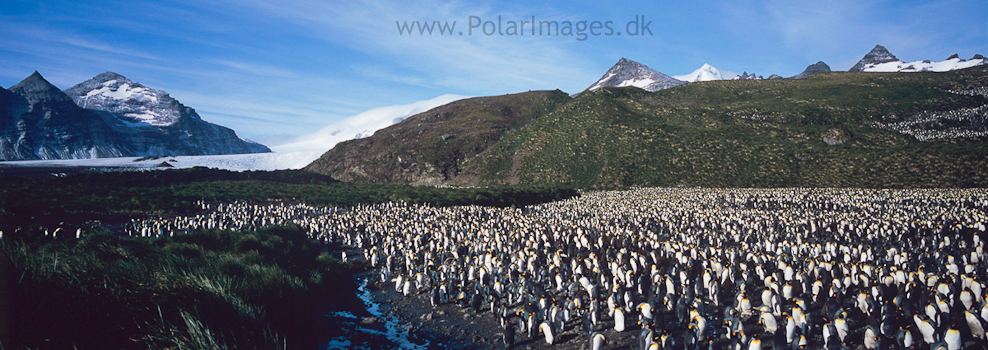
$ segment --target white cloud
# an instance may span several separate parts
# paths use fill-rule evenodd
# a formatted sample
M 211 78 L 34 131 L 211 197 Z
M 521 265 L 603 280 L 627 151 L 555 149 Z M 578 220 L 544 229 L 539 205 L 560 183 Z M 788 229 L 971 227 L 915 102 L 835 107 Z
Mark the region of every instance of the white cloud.
M 408 104 L 390 106 L 375 108 L 331 124 L 313 133 L 299 137 L 287 144 L 271 147 L 275 152 L 316 152 L 316 156 L 330 149 L 338 143 L 343 141 L 370 136 L 376 131 L 396 123 L 405 118 L 466 97 L 458 95 L 447 94 L 428 100 L 420 101 Z

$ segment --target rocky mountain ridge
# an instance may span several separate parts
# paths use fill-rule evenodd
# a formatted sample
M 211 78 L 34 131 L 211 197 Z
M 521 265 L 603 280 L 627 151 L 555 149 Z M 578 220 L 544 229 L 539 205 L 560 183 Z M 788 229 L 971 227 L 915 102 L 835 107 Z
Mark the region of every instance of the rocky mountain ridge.
M 107 72 L 72 87 L 64 92 L 48 82 L 37 71 L 10 89 L 0 89 L 0 160 L 66 159 L 147 156 L 237 154 L 271 152 L 267 147 L 238 137 L 232 129 L 203 121 L 195 111 L 172 98 L 165 92 L 148 88 L 115 73 Z

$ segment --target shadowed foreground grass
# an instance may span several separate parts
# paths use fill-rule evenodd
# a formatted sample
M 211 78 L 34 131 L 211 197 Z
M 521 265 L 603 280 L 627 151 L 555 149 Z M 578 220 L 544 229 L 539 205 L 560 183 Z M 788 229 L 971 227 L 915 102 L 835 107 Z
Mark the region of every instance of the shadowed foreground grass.
M 0 345 L 7 349 L 315 349 L 322 316 L 337 293 L 348 292 L 343 283 L 350 283 L 351 266 L 333 258 L 298 227 L 287 226 L 247 232 L 203 231 L 172 237 L 149 238 L 116 236 L 106 233 L 87 234 L 80 239 L 53 240 L 35 232 L 6 233 L 0 243 Z

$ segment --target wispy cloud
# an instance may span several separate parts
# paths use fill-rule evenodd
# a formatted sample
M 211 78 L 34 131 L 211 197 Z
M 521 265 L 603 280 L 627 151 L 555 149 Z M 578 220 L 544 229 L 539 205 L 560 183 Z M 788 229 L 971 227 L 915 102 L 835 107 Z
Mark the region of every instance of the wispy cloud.
M 118 47 L 109 44 L 72 37 L 65 37 L 57 38 L 50 38 L 55 41 L 82 48 L 91 50 L 100 51 L 117 55 L 121 55 L 136 58 L 156 60 L 158 59 L 156 56 L 130 49 Z
M 447 94 L 428 100 L 420 101 L 408 104 L 390 106 L 375 108 L 331 124 L 313 133 L 302 136 L 286 144 L 272 147 L 276 152 L 325 152 L 340 142 L 372 135 L 375 131 L 399 122 L 405 118 L 466 97 L 458 95 Z
M 254 64 L 250 63 L 225 60 L 215 60 L 216 64 L 255 75 L 265 77 L 290 78 L 297 78 L 298 75 L 289 70 L 278 67 L 259 64 Z
M 81 49 L 140 59 L 157 60 L 158 58 L 154 55 L 126 45 L 112 44 L 93 38 L 86 34 L 69 32 L 59 29 L 53 29 L 40 26 L 30 26 L 12 21 L 0 26 L 10 39 L 20 42 L 31 42 L 45 45 L 50 50 L 53 45 L 63 46 L 62 49 Z
M 559 14 L 550 10 L 525 9 L 515 12 L 462 3 L 429 2 L 425 3 L 382 2 L 331 4 L 321 1 L 294 1 L 288 2 L 259 1 L 249 3 L 265 12 L 288 19 L 305 29 L 309 35 L 345 45 L 352 49 L 379 57 L 394 57 L 388 64 L 406 71 L 414 72 L 429 84 L 449 90 L 482 93 L 499 93 L 589 85 L 588 77 L 600 73 L 589 71 L 572 38 L 548 37 L 511 37 L 472 35 L 399 35 L 395 21 L 456 21 L 456 31 L 466 31 L 470 15 L 494 21 L 498 15 L 519 20 L 537 16 L 541 19 L 558 19 Z
M 183 90 L 169 91 L 171 95 L 186 105 L 193 106 L 201 114 L 209 114 L 221 116 L 233 116 L 245 121 L 269 123 L 280 126 L 279 129 L 309 130 L 313 127 L 320 127 L 333 120 L 347 115 L 351 115 L 360 109 L 343 103 L 321 102 L 311 101 L 307 103 L 291 104 L 260 101 L 220 94 L 205 94 L 198 92 Z
M 427 80 L 422 76 L 409 74 L 398 71 L 394 68 L 382 65 L 374 65 L 362 63 L 357 63 L 351 67 L 355 73 L 370 79 L 409 85 L 424 86 L 427 84 Z

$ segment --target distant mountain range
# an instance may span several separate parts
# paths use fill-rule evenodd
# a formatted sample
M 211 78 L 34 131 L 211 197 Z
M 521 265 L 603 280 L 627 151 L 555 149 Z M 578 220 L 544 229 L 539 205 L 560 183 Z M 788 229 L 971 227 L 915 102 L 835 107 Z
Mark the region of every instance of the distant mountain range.
M 929 62 L 930 71 L 947 67 L 954 71 L 942 73 L 909 73 L 923 70 L 913 63 L 903 65 L 883 48 L 862 58 L 861 70 L 885 69 L 893 63 L 902 73 L 870 74 L 854 72 L 833 72 L 825 62 L 816 62 L 791 79 L 762 79 L 747 72 L 728 81 L 721 72 L 718 80 L 703 80 L 719 75 L 715 68 L 707 65 L 685 78 L 703 83 L 686 83 L 624 57 L 583 93 L 571 97 L 560 91 L 538 91 L 509 95 L 464 99 L 413 116 L 364 138 L 340 143 L 305 169 L 347 181 L 465 186 L 516 184 L 567 184 L 587 188 L 622 186 L 836 187 L 988 187 L 988 94 L 988 74 L 982 68 L 962 68 L 985 60 L 979 56 L 967 61 L 952 57 L 943 62 Z
M 705 64 L 689 74 L 669 76 L 642 64 L 622 57 L 602 78 L 590 86 L 586 91 L 595 91 L 605 86 L 612 87 L 637 86 L 651 92 L 688 83 L 721 80 L 744 80 L 777 79 L 783 77 L 773 73 L 767 78 L 745 72 L 739 75 L 725 76 L 721 71 L 709 64 Z M 878 45 L 864 57 L 849 71 L 882 72 L 911 72 L 930 71 L 941 72 L 968 68 L 988 63 L 985 57 L 981 55 L 976 55 L 968 60 L 961 59 L 955 54 L 940 62 L 928 61 L 903 62 L 890 53 L 885 47 Z M 810 65 L 802 72 L 789 79 L 800 79 L 812 74 L 831 71 L 830 65 L 820 61 Z M 611 74 L 618 71 L 622 74 Z
M 967 60 L 961 59 L 955 54 L 942 61 L 932 61 L 928 60 L 909 62 L 904 62 L 900 60 L 881 45 L 877 45 L 849 70 L 853 72 L 857 71 L 872 72 L 920 72 L 925 71 L 942 72 L 968 68 L 981 65 L 988 63 L 985 57 L 979 54 Z
M 151 89 L 115 73 L 107 72 L 62 91 L 48 82 L 37 71 L 10 89 L 0 88 L 0 160 L 65 159 L 96 158 L 130 156 L 207 155 L 271 152 L 266 146 L 239 138 L 233 130 L 202 120 L 195 110 L 182 104 L 163 91 Z
M 771 74 L 768 78 L 764 78 L 763 76 L 752 73 L 750 74 L 745 71 L 741 75 L 737 75 L 731 80 L 750 80 L 773 79 L 781 79 L 782 77 L 776 74 Z

